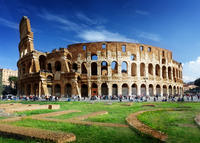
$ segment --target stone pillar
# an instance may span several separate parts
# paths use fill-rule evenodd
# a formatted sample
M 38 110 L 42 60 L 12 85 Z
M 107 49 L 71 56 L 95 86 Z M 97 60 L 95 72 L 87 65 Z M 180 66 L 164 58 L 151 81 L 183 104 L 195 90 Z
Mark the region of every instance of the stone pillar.
M 156 93 L 156 85 L 154 85 L 153 88 L 153 94 L 155 97 Z
M 160 86 L 161 92 L 161 97 L 163 97 L 163 86 Z
M 88 96 L 90 99 L 91 95 L 91 82 L 88 82 Z
M 119 62 L 118 63 L 118 75 L 121 76 L 121 64 L 123 63 Z
M 102 75 L 101 70 L 101 62 L 99 62 L 101 61 L 97 62 L 97 75 L 100 76 Z
M 112 76 L 111 63 L 110 62 L 106 63 L 109 65 L 107 67 L 108 71 L 108 75 L 109 77 Z
M 148 64 L 146 62 L 145 65 L 145 77 L 148 78 L 149 76 L 148 68 Z
M 137 95 L 140 96 L 141 94 L 141 85 L 139 83 L 137 86 Z
M 60 85 L 61 89 L 61 97 L 64 97 L 65 93 L 65 85 L 63 84 Z M 73 83 L 72 86 L 72 90 L 73 91 L 74 87 Z M 73 96 L 73 92 L 72 93 Z
M 122 85 L 120 84 L 118 84 L 118 95 L 122 95 Z
M 97 83 L 98 87 L 98 95 L 101 95 L 101 83 L 99 83 L 101 82 Z
M 149 96 L 149 85 L 148 84 L 144 84 L 146 85 L 146 96 Z
M 35 85 L 31 84 L 31 95 L 33 96 L 34 95 L 33 90 L 33 86 Z
M 38 89 L 39 91 L 38 92 L 38 96 L 41 97 L 41 93 L 42 87 L 41 83 L 42 85 L 41 81 L 39 81 L 39 85 Z
M 137 63 L 136 67 L 137 65 L 137 77 L 139 80 L 140 76 L 140 63 Z
M 128 66 L 127 64 L 128 68 L 127 66 L 128 72 L 128 76 L 131 76 L 131 62 L 127 62 Z
M 87 74 L 90 78 L 91 74 L 91 62 L 88 62 L 87 65 L 86 69 L 87 67 Z
M 110 83 L 108 83 L 108 95 L 111 96 L 112 96 L 112 84 Z
M 132 95 L 132 85 L 130 84 L 128 84 L 129 88 L 129 95 Z

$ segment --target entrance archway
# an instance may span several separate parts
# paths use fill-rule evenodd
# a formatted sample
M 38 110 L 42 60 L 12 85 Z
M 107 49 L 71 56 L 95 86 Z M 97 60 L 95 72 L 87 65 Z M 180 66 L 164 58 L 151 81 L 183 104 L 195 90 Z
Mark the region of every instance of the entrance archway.
M 108 87 L 106 83 L 103 83 L 101 86 L 101 91 L 102 95 L 108 95 Z
M 92 96 L 97 96 L 98 94 L 98 87 L 96 83 L 92 83 L 92 85 L 91 92 Z

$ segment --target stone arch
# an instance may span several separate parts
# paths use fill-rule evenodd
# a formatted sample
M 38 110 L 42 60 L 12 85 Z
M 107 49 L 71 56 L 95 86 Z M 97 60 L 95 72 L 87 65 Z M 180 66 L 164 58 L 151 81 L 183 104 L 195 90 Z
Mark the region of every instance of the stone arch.
M 146 96 L 146 86 L 147 85 L 143 84 L 141 86 L 141 94 L 142 96 Z
M 161 94 L 161 89 L 160 85 L 157 85 L 156 88 L 156 95 L 160 96 Z
M 78 65 L 75 63 L 73 63 L 72 67 L 73 71 L 77 72 L 78 70 Z
M 176 69 L 176 74 L 177 80 L 179 78 L 178 73 L 178 69 Z
M 48 95 L 52 95 L 52 85 L 47 85 L 48 93 Z
M 101 66 L 101 75 L 106 76 L 104 75 L 108 75 L 108 65 L 106 61 L 102 61 Z
M 175 80 L 176 79 L 175 68 L 173 68 L 173 79 Z
M 153 65 L 150 63 L 148 66 L 148 72 L 152 77 L 153 75 Z
M 112 74 L 117 74 L 118 72 L 118 63 L 115 61 L 114 60 L 111 64 Z
M 26 89 L 27 96 L 30 96 L 31 94 L 31 84 L 27 84 Z
M 163 96 L 167 96 L 167 86 L 165 85 L 163 85 Z
M 121 73 L 128 73 L 128 65 L 126 61 L 123 61 L 121 67 Z
M 67 57 L 68 60 L 71 60 L 72 58 L 70 54 L 68 54 Z
M 60 61 L 56 61 L 55 64 L 55 70 L 57 71 L 61 71 L 61 62 Z
M 40 55 L 39 57 L 39 61 L 40 69 L 41 71 L 45 71 L 46 69 L 46 57 L 44 55 Z
M 137 60 L 136 59 L 136 55 L 135 54 L 131 54 L 130 59 L 133 61 Z
M 118 96 L 118 88 L 117 84 L 113 84 L 112 87 L 112 95 L 114 95 Z
M 166 64 L 166 61 L 163 57 L 162 62 L 162 64 Z
M 172 70 L 171 72 L 171 67 L 168 67 L 168 77 L 171 81 L 172 77 L 171 74 Z
M 98 94 L 98 87 L 96 83 L 92 83 L 92 87 L 91 90 L 92 96 L 97 96 Z
M 156 70 L 155 68 L 156 76 L 160 76 L 160 67 L 157 63 L 156 66 Z
M 61 88 L 60 84 L 56 84 L 54 87 L 54 94 L 55 96 L 59 96 L 60 98 L 61 94 Z
M 84 97 L 88 97 L 88 86 L 86 84 L 82 84 L 81 87 L 81 96 Z
M 178 86 L 177 87 L 177 94 L 179 95 L 180 94 L 180 90 Z
M 98 60 L 98 58 L 97 54 L 91 54 L 91 60 Z
M 132 87 L 132 95 L 137 95 L 137 85 L 136 84 L 132 84 L 131 89 Z
M 81 65 L 81 70 L 82 74 L 87 74 L 86 62 L 83 62 Z
M 124 83 L 122 86 L 122 95 L 124 96 L 128 96 L 129 95 L 128 91 L 129 89 L 128 88 L 128 84 Z
M 153 96 L 154 94 L 153 89 L 153 85 L 151 83 L 149 86 L 149 96 Z
M 162 68 L 162 75 L 163 79 L 166 79 L 166 67 L 164 65 Z
M 68 63 L 69 71 L 71 71 L 72 67 L 71 62 L 70 61 L 66 62 Z
M 173 89 L 174 93 L 172 94 L 176 95 L 176 89 L 175 85 Z
M 94 61 L 91 65 L 91 75 L 97 75 L 97 63 L 95 62 Z
M 39 95 L 39 85 L 38 84 L 34 84 L 33 89 L 33 91 L 35 96 Z
M 173 86 L 169 85 L 169 95 L 172 95 L 172 87 Z
M 106 83 L 102 83 L 101 88 L 101 94 L 104 95 L 108 95 L 108 87 Z
M 47 79 L 48 84 L 49 82 L 53 82 L 53 78 L 50 74 L 49 76 L 48 74 Z
M 142 63 L 140 65 L 140 76 L 145 76 L 145 65 L 146 64 Z
M 70 83 L 67 83 L 65 86 L 65 97 L 71 97 L 72 95 L 72 87 Z
M 52 72 L 52 66 L 50 62 L 49 64 L 48 62 L 47 67 L 48 72 Z
M 131 66 L 131 75 L 133 76 L 137 76 L 137 67 L 136 63 L 132 63 Z

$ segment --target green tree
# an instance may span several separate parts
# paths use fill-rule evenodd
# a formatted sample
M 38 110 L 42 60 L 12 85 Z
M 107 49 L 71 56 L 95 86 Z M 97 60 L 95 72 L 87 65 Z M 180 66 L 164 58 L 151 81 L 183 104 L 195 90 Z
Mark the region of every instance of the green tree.
M 200 78 L 199 78 L 195 80 L 194 83 L 195 85 L 200 87 Z
M 11 88 L 12 86 L 13 84 L 15 89 L 17 85 L 17 83 L 18 77 L 14 76 L 10 76 L 8 80 L 9 80 Z

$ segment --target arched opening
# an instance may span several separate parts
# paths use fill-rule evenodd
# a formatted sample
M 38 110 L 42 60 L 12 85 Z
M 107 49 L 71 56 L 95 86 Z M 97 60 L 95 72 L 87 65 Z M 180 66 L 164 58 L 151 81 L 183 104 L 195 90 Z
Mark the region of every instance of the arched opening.
M 177 87 L 177 93 L 179 96 L 180 92 L 179 87 Z
M 132 95 L 137 95 L 137 85 L 136 84 L 132 84 L 131 88 L 132 86 Z
M 96 83 L 92 83 L 92 87 L 91 90 L 92 96 L 97 96 L 98 94 L 98 87 Z
M 176 87 L 174 85 L 174 95 L 176 95 Z
M 52 68 L 51 63 L 50 64 L 49 62 L 47 66 L 48 72 L 52 72 Z
M 111 64 L 112 74 L 117 74 L 118 72 L 118 63 L 115 61 L 114 60 Z
M 113 84 L 112 87 L 112 95 L 118 96 L 118 88 L 117 84 Z
M 172 95 L 172 87 L 173 86 L 169 85 L 169 95 Z
M 55 70 L 57 71 L 61 71 L 61 62 L 60 61 L 56 61 L 55 64 Z
M 68 62 L 68 67 L 70 72 L 72 68 L 71 62 Z
M 52 86 L 51 85 L 47 85 L 48 93 L 48 95 L 52 95 Z
M 67 57 L 68 60 L 72 60 L 70 59 L 72 58 L 70 54 L 68 54 Z
M 161 96 L 161 89 L 160 85 L 157 85 L 156 88 L 156 95 Z
M 82 84 L 81 87 L 81 96 L 84 97 L 88 97 L 88 86 L 86 84 Z
M 143 84 L 141 86 L 141 96 L 146 96 L 146 86 L 147 85 Z
M 178 73 L 178 69 L 176 69 L 176 74 L 177 80 L 179 78 Z
M 59 84 L 56 84 L 54 88 L 54 94 L 55 96 L 59 96 L 60 98 L 61 94 L 61 88 Z
M 39 95 L 39 85 L 38 84 L 34 84 L 33 91 L 35 96 Z
M 168 67 L 168 77 L 171 81 L 172 78 L 171 73 L 171 67 Z
M 108 87 L 106 83 L 103 83 L 101 86 L 101 91 L 102 95 L 108 95 Z
M 31 62 L 29 62 L 27 66 L 28 73 L 31 73 L 32 72 L 31 67 Z
M 137 67 L 136 63 L 132 63 L 131 66 L 131 74 L 132 76 L 136 76 L 137 74 Z
M 65 97 L 71 97 L 72 93 L 72 88 L 71 83 L 70 85 L 69 83 L 65 85 Z
M 97 75 L 97 63 L 93 62 L 91 65 L 91 71 L 92 75 Z
M 75 63 L 73 63 L 72 68 L 74 72 L 77 72 L 78 70 L 78 65 Z
M 27 96 L 30 96 L 31 94 L 31 84 L 28 84 L 26 88 Z
M 155 72 L 156 70 L 156 76 L 160 76 L 160 67 L 157 63 L 156 68 Z
M 84 62 L 81 64 L 81 68 L 82 74 L 87 74 L 86 62 Z
M 42 56 L 39 56 L 39 61 L 40 69 L 41 71 L 45 71 L 46 67 L 45 69 L 46 61 L 46 57 L 44 55 L 40 55 Z
M 121 69 L 121 73 L 126 73 L 124 74 L 128 73 L 128 67 L 127 62 L 123 61 L 122 64 Z
M 135 54 L 131 54 L 130 58 L 132 61 L 136 60 L 136 55 Z
M 153 93 L 153 85 L 151 83 L 149 86 L 149 96 L 154 96 Z
M 122 87 L 122 95 L 124 96 L 128 96 L 128 85 L 127 84 L 123 84 Z
M 98 56 L 95 54 L 91 54 L 91 60 L 98 60 Z
M 165 85 L 163 85 L 163 96 L 167 96 L 167 86 Z
M 166 67 L 164 65 L 162 68 L 162 75 L 163 79 L 166 79 Z
M 47 75 L 47 81 L 48 83 L 53 82 L 53 78 L 50 74 L 48 77 Z
M 150 64 L 148 66 L 148 72 L 152 77 L 153 75 L 153 66 L 154 65 Z
M 101 75 L 105 76 L 108 75 L 108 65 L 106 61 L 103 61 L 101 64 Z
M 164 59 L 162 59 L 162 64 L 166 64 L 166 60 Z
M 142 63 L 140 65 L 140 76 L 145 76 L 145 65 L 146 64 Z

